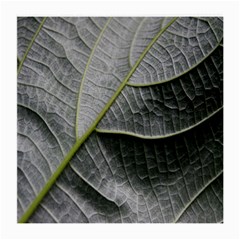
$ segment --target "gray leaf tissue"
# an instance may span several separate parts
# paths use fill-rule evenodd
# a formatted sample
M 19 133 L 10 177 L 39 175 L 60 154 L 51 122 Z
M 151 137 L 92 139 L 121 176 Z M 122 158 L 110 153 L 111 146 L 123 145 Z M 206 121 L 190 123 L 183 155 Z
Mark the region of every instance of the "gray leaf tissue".
M 17 111 L 17 152 L 17 213 L 18 223 L 223 223 L 223 18 L 219 17 L 88 17 L 17 17 Z

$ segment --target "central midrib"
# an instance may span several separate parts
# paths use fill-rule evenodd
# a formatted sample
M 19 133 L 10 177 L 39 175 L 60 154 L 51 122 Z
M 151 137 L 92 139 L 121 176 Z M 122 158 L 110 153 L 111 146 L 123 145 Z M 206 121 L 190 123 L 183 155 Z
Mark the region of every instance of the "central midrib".
M 152 46 L 158 39 L 166 30 L 166 29 L 176 21 L 177 17 L 175 17 L 156 35 L 150 43 L 145 49 L 124 80 L 116 91 L 112 97 L 108 102 L 92 124 L 81 138 L 79 138 L 61 163 L 45 185 L 28 208 L 21 218 L 20 217 L 19 223 L 25 223 L 33 213 L 41 202 L 44 197 L 49 191 L 69 162 L 78 150 L 80 147 L 95 129 L 97 125 L 112 104 L 125 86 L 128 81 L 142 60 Z

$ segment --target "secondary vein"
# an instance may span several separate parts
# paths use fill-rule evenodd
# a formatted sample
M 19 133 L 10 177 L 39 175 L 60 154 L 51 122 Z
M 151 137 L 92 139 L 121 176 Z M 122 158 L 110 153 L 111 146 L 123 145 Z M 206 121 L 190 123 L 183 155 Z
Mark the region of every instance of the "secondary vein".
M 32 39 L 31 38 L 31 42 L 30 42 L 26 51 L 23 57 L 20 62 L 19 66 L 18 67 L 17 74 L 18 76 L 22 68 L 24 62 L 29 52 L 30 51 L 35 40 L 43 26 L 45 22 L 47 17 L 44 17 L 39 26 Z
M 84 82 L 88 69 L 90 65 L 95 51 L 105 31 L 111 20 L 111 18 L 109 18 L 106 23 L 104 27 L 100 33 L 97 39 L 91 52 L 87 63 L 84 71 L 78 95 L 77 109 L 76 118 L 76 122 L 75 126 L 76 132 L 76 139 L 78 139 L 78 121 L 80 109 L 80 97 L 82 93 Z
M 175 224 L 180 218 L 183 214 L 196 199 L 202 192 L 216 180 L 219 176 L 223 174 L 223 171 L 220 171 L 217 175 L 210 180 L 203 188 L 199 190 L 196 194 L 188 203 L 184 208 L 178 215 L 174 221 Z
M 126 135 L 142 139 L 147 139 L 151 140 L 156 139 L 162 139 L 167 138 L 178 135 L 182 133 L 186 132 L 198 126 L 204 122 L 212 117 L 223 109 L 223 105 L 216 110 L 198 122 L 192 125 L 191 126 L 175 132 L 164 135 L 160 135 L 150 136 L 132 132 L 128 131 L 116 130 L 112 130 L 101 128 L 95 128 L 96 132 L 110 134 L 115 134 Z
M 53 174 L 40 192 L 30 205 L 19 221 L 19 223 L 25 223 L 33 213 L 41 202 L 44 197 L 49 191 L 69 162 L 78 150 L 79 148 L 85 141 L 94 130 L 99 122 L 105 114 L 106 112 L 115 100 L 125 86 L 129 79 L 132 75 L 144 57 L 150 49 L 152 46 L 157 40 L 166 30 L 166 29 L 176 21 L 177 17 L 175 17 L 160 31 L 146 48 L 139 58 L 138 60 L 125 78 L 121 84 L 112 97 L 99 114 L 95 120 L 82 137 L 76 140 L 76 142 L 72 148 L 68 153 L 59 166 Z

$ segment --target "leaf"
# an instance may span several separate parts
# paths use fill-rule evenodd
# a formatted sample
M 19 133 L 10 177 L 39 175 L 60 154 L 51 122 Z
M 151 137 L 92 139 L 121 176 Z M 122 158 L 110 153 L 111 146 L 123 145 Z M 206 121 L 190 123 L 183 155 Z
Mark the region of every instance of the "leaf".
M 69 223 L 92 222 L 159 222 L 223 222 L 223 46 L 223 22 L 221 18 L 214 17 L 144 18 L 85 18 L 81 17 L 53 18 L 24 18 L 18 20 L 18 52 L 22 56 L 18 68 L 18 221 L 34 223 L 41 222 L 62 222 Z M 24 24 L 25 38 L 21 29 Z
M 21 59 L 22 59 L 27 50 L 28 47 L 30 43 L 41 24 L 41 21 L 43 21 L 43 19 L 42 17 L 38 18 L 32 17 L 25 18 L 27 17 L 18 17 L 17 22 L 17 32 L 18 40 L 17 44 L 18 58 Z
M 47 18 L 36 18 L 32 17 L 30 18 L 18 17 L 17 27 L 18 43 L 17 49 L 18 49 L 17 57 L 17 61 L 18 73 L 21 69 L 23 63 L 34 42 L 46 19 Z
M 190 71 L 179 77 L 166 82 L 153 86 L 141 88 L 126 87 L 121 93 L 113 105 L 106 114 L 98 126 L 97 132 L 106 132 L 126 134 L 150 139 L 166 137 L 186 131 L 205 121 L 221 109 L 223 104 L 222 93 L 222 48 L 220 45 L 214 52 L 201 63 Z M 211 81 L 207 76 L 211 75 Z

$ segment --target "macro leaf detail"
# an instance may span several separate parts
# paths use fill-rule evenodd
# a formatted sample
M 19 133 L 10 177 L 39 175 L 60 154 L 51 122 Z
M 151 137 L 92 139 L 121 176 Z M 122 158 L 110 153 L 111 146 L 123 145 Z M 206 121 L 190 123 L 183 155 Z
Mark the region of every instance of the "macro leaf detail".
M 92 17 L 34 17 L 18 18 L 18 70 L 17 74 L 18 136 L 17 182 L 18 186 L 18 222 L 41 223 L 100 223 L 104 222 L 109 223 L 172 223 L 177 222 L 188 223 L 217 223 L 223 221 L 223 19 L 219 17 Z

